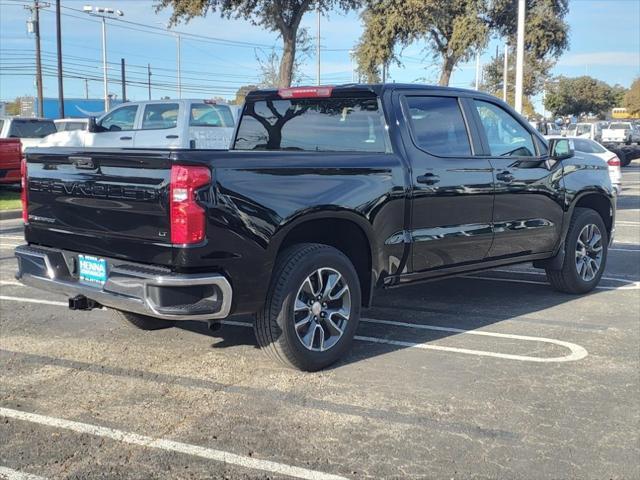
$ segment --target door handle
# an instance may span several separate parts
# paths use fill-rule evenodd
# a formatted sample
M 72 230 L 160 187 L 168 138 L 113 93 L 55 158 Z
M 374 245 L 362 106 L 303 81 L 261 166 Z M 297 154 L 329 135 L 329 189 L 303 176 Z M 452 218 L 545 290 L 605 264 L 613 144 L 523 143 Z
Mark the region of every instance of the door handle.
M 497 174 L 496 177 L 497 180 L 508 183 L 513 181 L 515 178 L 510 171 L 504 171 Z
M 180 137 L 177 135 L 166 135 L 166 137 L 164 138 L 171 139 L 177 139 Z
M 440 180 L 438 175 L 431 173 L 426 173 L 426 174 L 418 176 L 415 180 L 419 183 L 428 185 L 432 185 L 439 182 Z
M 130 140 L 133 138 L 130 136 L 124 136 L 120 137 L 120 140 Z

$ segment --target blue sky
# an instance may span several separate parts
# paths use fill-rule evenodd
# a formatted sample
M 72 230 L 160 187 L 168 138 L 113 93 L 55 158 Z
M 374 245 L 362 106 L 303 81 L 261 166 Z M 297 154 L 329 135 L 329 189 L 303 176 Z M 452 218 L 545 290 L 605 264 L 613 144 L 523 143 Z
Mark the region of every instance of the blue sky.
M 570 12 L 567 18 L 570 28 L 570 47 L 559 60 L 553 73 L 573 76 L 588 74 L 611 84 L 618 83 L 628 87 L 640 73 L 640 0 L 570 0 Z M 281 44 L 275 34 L 240 20 L 225 20 L 216 15 L 177 26 L 178 30 L 196 34 L 259 45 L 227 45 L 186 38 L 182 39 L 182 58 L 183 82 L 184 86 L 207 84 L 207 92 L 185 92 L 182 97 L 205 97 L 220 96 L 231 98 L 239 86 L 256 82 L 259 77 L 255 56 Z M 161 31 L 154 33 L 132 30 L 129 25 L 108 21 L 108 57 L 110 62 L 119 62 L 123 56 L 127 62 L 129 79 L 146 81 L 146 64 L 151 64 L 152 81 L 170 85 L 154 88 L 152 97 L 175 96 L 176 41 L 174 37 Z M 24 9 L 25 0 L 0 0 L 0 99 L 8 100 L 20 95 L 35 95 L 34 77 L 28 74 L 29 65 L 34 63 L 34 38 L 27 33 L 25 23 L 30 13 Z M 89 97 L 100 98 L 102 94 L 101 71 L 101 42 L 100 23 L 88 15 L 69 9 L 63 9 L 62 25 L 65 66 L 68 71 L 95 78 L 88 82 Z M 351 63 L 349 51 L 356 43 L 363 29 L 357 13 L 333 12 L 322 19 L 322 83 L 343 83 L 351 81 Z M 424 45 L 414 44 L 404 50 L 404 67 L 391 67 L 389 80 L 401 82 L 436 82 L 439 69 L 428 59 L 422 62 Z M 123 9 L 124 19 L 160 28 L 168 20 L 169 12 L 154 13 L 152 0 L 114 0 L 93 5 Z M 55 18 L 52 6 L 41 13 L 41 33 L 45 68 L 55 72 Z M 474 83 L 475 63 L 459 65 L 452 78 L 451 86 L 469 87 Z M 65 95 L 69 97 L 84 97 L 85 80 L 70 78 L 65 80 Z M 315 56 L 310 56 L 303 67 L 306 83 L 315 83 Z M 128 98 L 135 100 L 147 99 L 147 88 L 142 86 L 127 88 Z M 45 98 L 57 96 L 56 78 L 44 77 Z M 308 27 L 311 35 L 315 35 L 315 12 L 303 18 L 303 26 Z M 62 0 L 63 6 L 81 10 L 86 1 Z M 494 39 L 481 59 L 487 62 L 494 53 L 498 40 Z M 9 65 L 19 69 L 23 76 L 10 75 Z M 119 66 L 113 65 L 109 76 L 119 77 Z M 120 95 L 120 86 L 112 84 L 109 90 Z

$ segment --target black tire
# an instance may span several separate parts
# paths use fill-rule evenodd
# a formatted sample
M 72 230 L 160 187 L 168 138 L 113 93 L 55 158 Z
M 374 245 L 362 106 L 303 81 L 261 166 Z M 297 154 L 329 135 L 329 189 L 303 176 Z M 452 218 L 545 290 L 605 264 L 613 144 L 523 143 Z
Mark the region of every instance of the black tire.
M 584 294 L 594 289 L 598 284 L 606 266 L 607 255 L 608 251 L 608 234 L 602 218 L 596 211 L 586 208 L 576 208 L 573 215 L 565 241 L 565 255 L 562 268 L 558 270 L 546 269 L 546 274 L 550 283 L 556 290 L 567 293 L 576 294 Z M 601 234 L 602 257 L 599 268 L 596 273 L 593 279 L 588 281 L 582 278 L 578 271 L 576 264 L 576 251 L 578 243 L 578 238 L 584 227 L 591 224 L 597 226 Z
M 111 309 L 114 316 L 125 323 L 138 329 L 148 331 L 170 328 L 175 325 L 175 321 L 159 319 L 135 313 Z
M 616 155 L 619 157 L 620 161 L 621 167 L 625 167 L 629 165 L 630 164 L 632 160 L 630 155 L 625 152 L 620 152 L 620 153 Z
M 305 371 L 316 371 L 331 365 L 347 353 L 351 346 L 360 319 L 361 295 L 360 284 L 356 270 L 350 260 L 341 251 L 326 245 L 306 243 L 293 246 L 282 252 L 278 257 L 273 273 L 270 287 L 264 308 L 258 314 L 253 328 L 259 345 L 271 358 L 279 361 L 287 366 Z M 341 274 L 341 281 L 349 288 L 350 314 L 341 334 L 332 346 L 323 351 L 313 351 L 304 345 L 294 325 L 295 320 L 294 305 L 306 279 L 319 269 L 331 269 Z M 322 342 L 326 334 L 322 331 Z

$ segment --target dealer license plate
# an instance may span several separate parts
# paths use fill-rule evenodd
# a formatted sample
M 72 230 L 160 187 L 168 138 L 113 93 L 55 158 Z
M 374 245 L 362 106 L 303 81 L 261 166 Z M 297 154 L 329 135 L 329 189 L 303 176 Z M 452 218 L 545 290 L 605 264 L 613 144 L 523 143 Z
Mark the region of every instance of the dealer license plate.
M 106 282 L 107 276 L 107 267 L 105 259 L 97 258 L 92 256 L 82 255 L 78 255 L 79 271 L 79 277 L 81 281 L 89 283 L 102 285 Z

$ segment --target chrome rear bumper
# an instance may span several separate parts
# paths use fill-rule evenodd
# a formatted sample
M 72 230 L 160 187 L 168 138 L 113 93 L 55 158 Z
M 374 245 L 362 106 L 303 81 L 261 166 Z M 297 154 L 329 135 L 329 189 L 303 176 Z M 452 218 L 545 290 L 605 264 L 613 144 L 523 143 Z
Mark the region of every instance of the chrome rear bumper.
M 232 299 L 232 287 L 226 278 L 219 274 L 177 274 L 163 268 L 127 262 L 106 258 L 108 269 L 107 281 L 103 285 L 80 282 L 77 273 L 77 253 L 42 247 L 23 245 L 16 248 L 15 253 L 18 260 L 18 271 L 15 277 L 26 285 L 72 297 L 83 296 L 107 307 L 136 313 L 167 320 L 197 320 L 222 319 L 229 315 Z

